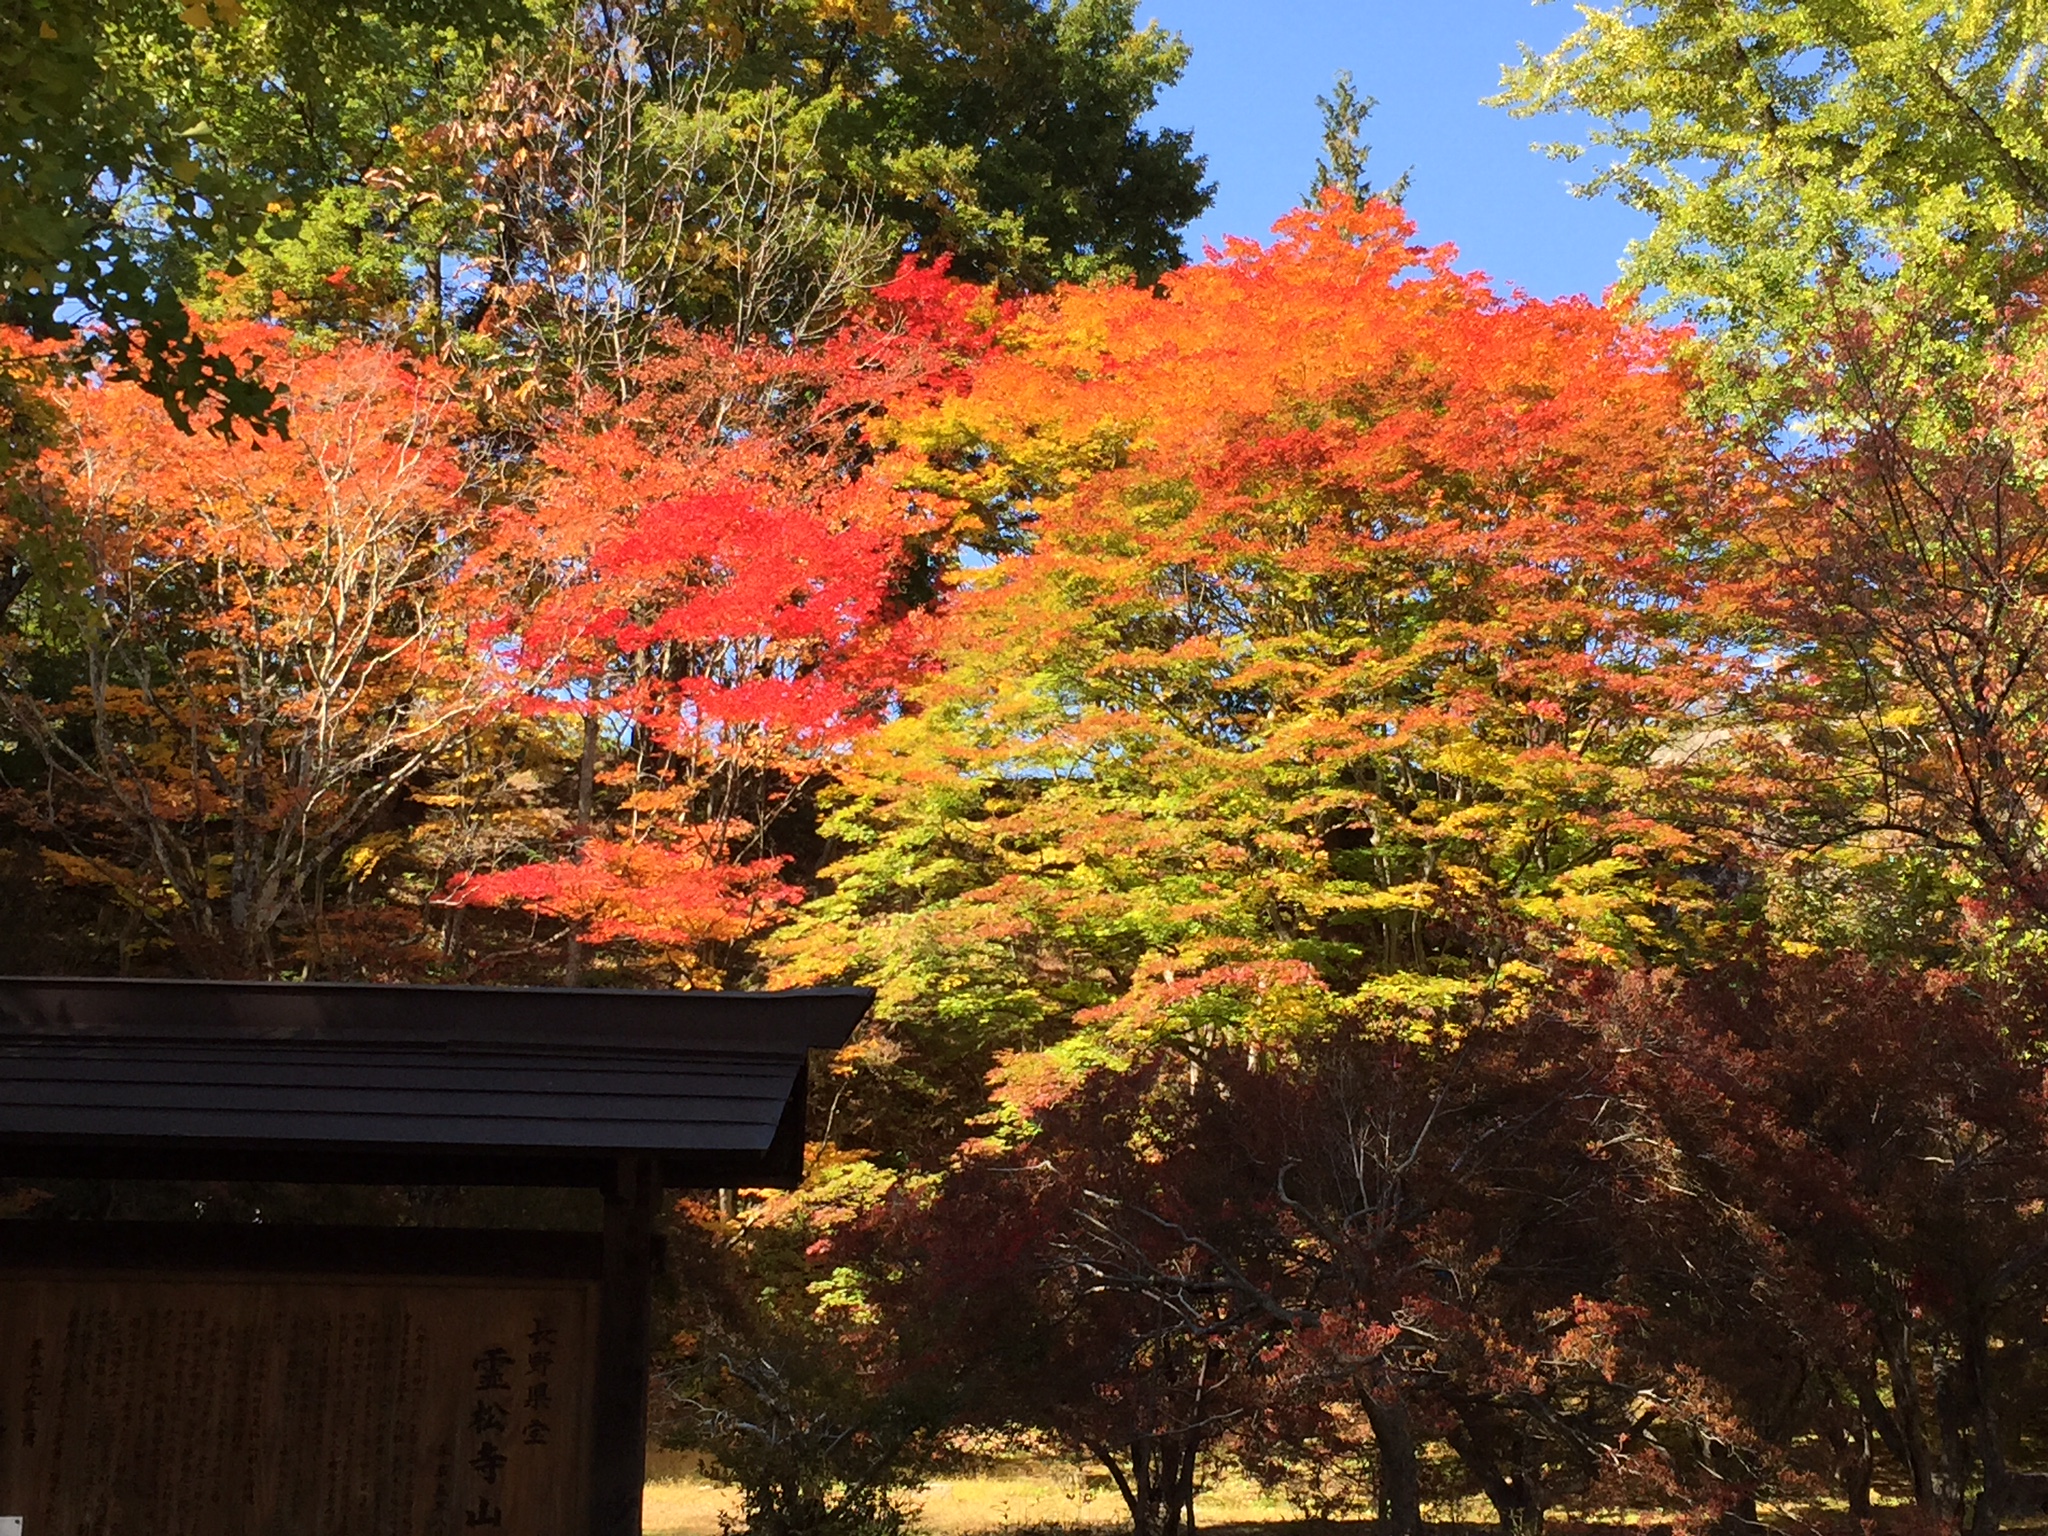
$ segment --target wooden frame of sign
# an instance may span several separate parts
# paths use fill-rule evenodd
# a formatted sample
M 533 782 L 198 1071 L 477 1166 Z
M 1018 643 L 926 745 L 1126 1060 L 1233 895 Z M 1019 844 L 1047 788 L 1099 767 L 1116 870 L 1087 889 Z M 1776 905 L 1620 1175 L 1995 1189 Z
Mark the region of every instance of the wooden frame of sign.
M 867 993 L 742 994 L 498 993 L 429 989 L 0 981 L 0 1175 L 594 1185 L 604 1194 L 600 1233 L 0 1220 L 0 1515 L 24 1516 L 23 1536 L 467 1536 L 636 1536 L 640 1528 L 657 1215 L 665 1187 L 791 1183 L 801 1176 L 807 1051 L 842 1043 L 870 1001 Z

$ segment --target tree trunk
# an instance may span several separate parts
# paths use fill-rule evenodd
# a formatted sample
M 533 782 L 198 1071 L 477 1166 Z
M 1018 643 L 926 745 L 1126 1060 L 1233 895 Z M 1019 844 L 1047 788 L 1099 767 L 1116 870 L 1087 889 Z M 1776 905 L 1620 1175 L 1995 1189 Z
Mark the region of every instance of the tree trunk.
M 594 811 L 594 779 L 600 742 L 600 721 L 593 712 L 584 716 L 577 786 L 576 827 L 577 843 L 579 848 L 588 834 Z M 581 987 L 583 979 L 583 947 L 576 925 L 571 923 L 564 940 L 564 986 Z
M 1897 1409 L 1895 1418 L 1908 1473 L 1913 1482 L 1915 1502 L 1921 1509 L 1938 1511 L 1940 1494 L 1936 1459 L 1929 1446 L 1914 1357 L 1915 1351 L 1909 1326 L 1900 1324 L 1886 1342 L 1888 1371 L 1893 1400 Z
M 1487 1478 L 1485 1486 L 1488 1499 L 1495 1509 L 1503 1536 L 1539 1536 L 1544 1523 L 1544 1508 L 1538 1479 L 1522 1471 L 1514 1471 L 1501 1478 Z
M 1825 1391 L 1829 1402 L 1844 1413 L 1843 1421 L 1825 1422 L 1820 1435 L 1829 1452 L 1834 1476 L 1843 1493 L 1852 1520 L 1862 1521 L 1872 1517 L 1871 1493 L 1875 1452 L 1881 1425 L 1874 1419 L 1870 1404 L 1878 1404 L 1874 1378 L 1867 1385 L 1853 1377 L 1828 1381 Z
M 1536 1536 L 1542 1529 L 1544 1514 L 1540 1469 L 1519 1464 L 1520 1436 L 1488 1434 L 1483 1419 L 1478 1425 L 1461 1410 L 1449 1434 L 1449 1443 L 1469 1471 L 1475 1476 L 1495 1513 L 1503 1536 Z
M 2004 1437 L 1991 1383 L 1986 1379 L 1989 1350 L 1988 1328 L 1971 1318 L 1961 1364 L 1960 1392 L 1965 1401 L 1957 1406 L 1973 1411 L 1976 1459 L 1981 1469 L 1982 1490 L 1977 1499 L 1970 1526 L 1972 1536 L 1997 1536 L 2004 1516 L 2018 1512 L 2012 1478 L 2005 1457 Z
M 1360 1395 L 1377 1446 L 1379 1458 L 1379 1536 L 1420 1536 L 1423 1530 L 1418 1454 L 1412 1426 L 1404 1403 L 1390 1393 L 1383 1398 L 1364 1391 Z
M 425 275 L 428 291 L 428 299 L 432 312 L 432 342 L 435 358 L 448 361 L 446 326 L 446 312 L 443 265 L 444 253 L 437 246 L 427 258 Z
M 1090 1452 L 1111 1472 L 1130 1513 L 1133 1536 L 1178 1536 L 1193 1530 L 1194 1475 L 1200 1447 L 1197 1435 L 1182 1432 L 1143 1437 L 1127 1445 L 1129 1472 L 1107 1444 L 1085 1441 Z
M 584 716 L 577 786 L 577 827 L 579 836 L 586 833 L 594 815 L 594 779 L 600 742 L 601 723 L 595 712 Z
M 1839 1473 L 1850 1516 L 1859 1523 L 1873 1518 L 1872 1485 L 1874 1470 L 1874 1444 L 1869 1425 L 1865 1424 L 1845 1437 L 1847 1442 L 1839 1454 Z
M 1936 1347 L 1932 1352 L 1932 1372 L 1940 1451 L 1935 1471 L 1933 1511 L 1948 1529 L 1962 1531 L 1966 1494 L 1976 1457 L 1971 1443 L 1975 1417 L 1962 1376 L 1962 1366 L 1952 1350 Z M 1981 1501 L 1988 1513 L 1995 1508 L 1995 1501 Z

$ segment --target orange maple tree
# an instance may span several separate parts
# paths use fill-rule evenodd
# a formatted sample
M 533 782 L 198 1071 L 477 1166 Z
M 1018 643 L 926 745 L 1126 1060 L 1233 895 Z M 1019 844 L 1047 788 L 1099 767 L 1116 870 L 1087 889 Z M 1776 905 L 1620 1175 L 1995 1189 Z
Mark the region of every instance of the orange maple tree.
M 1161 1180 L 1154 1260 L 1190 1283 L 1138 1285 L 1201 1360 L 1224 1337 L 1187 1297 L 1222 1295 L 1213 1241 L 1241 1200 L 1205 1201 L 1202 1184 L 1244 1162 L 1229 1117 L 1299 1126 L 1318 1073 L 1335 1062 L 1458 1079 L 1467 1046 L 1529 1056 L 1573 1049 L 1570 1025 L 1540 1037 L 1561 982 L 1581 969 L 1709 954 L 1730 911 L 1715 886 L 1735 850 L 1661 798 L 1676 746 L 1748 679 L 1750 491 L 1742 462 L 1692 419 L 1674 339 L 1619 306 L 1506 298 L 1414 238 L 1399 210 L 1337 196 L 1149 292 L 1070 289 L 1023 307 L 966 388 L 903 420 L 891 481 L 952 499 L 967 552 L 906 707 L 849 754 L 826 828 L 841 848 L 826 890 L 774 942 L 785 982 L 864 981 L 880 988 L 877 1031 L 838 1063 L 843 1145 L 890 1148 L 860 1176 L 856 1152 L 837 1153 L 832 1173 L 918 1249 L 917 1209 L 980 1183 L 1027 1207 L 1035 1251 L 963 1276 L 987 1315 L 1027 1317 L 1105 1229 L 1116 1181 Z M 1357 1306 L 1362 1335 L 1323 1336 L 1332 1356 L 1374 1376 L 1369 1410 L 1391 1468 L 1396 1424 L 1480 1433 L 1462 1418 L 1429 1426 L 1431 1371 L 1476 1392 L 1494 1363 L 1539 1360 L 1555 1340 L 1539 1328 L 1500 1331 L 1475 1307 L 1413 1372 L 1379 1334 L 1435 1284 L 1406 1266 L 1486 1269 L 1490 1238 L 1462 1254 L 1436 1240 Z M 1473 1438 L 1471 1460 L 1522 1519 L 1531 1480 L 1585 1471 L 1512 1462 Z M 1333 1110 L 1334 1128 L 1423 1155 L 1378 1106 Z M 1304 1363 L 1323 1300 L 1284 1320 L 1255 1298 L 1247 1308 Z M 1368 1162 L 1326 1148 L 1274 1157 L 1293 1196 L 1320 1159 L 1369 1184 Z M 1099 1390 L 1085 1380 L 1033 1420 L 1058 1429 Z M 1259 1260 L 1300 1273 L 1323 1236 Z M 1213 1093 L 1220 1121 L 1189 1133 L 1181 1115 Z M 1114 1278 L 1082 1275 L 1071 1305 L 1093 1306 Z M 1419 1125 L 1449 1104 L 1430 1087 L 1412 1102 Z M 1137 1427 L 1152 1450 L 1193 1425 Z M 1446 1157 L 1469 1172 L 1477 1154 L 1462 1141 Z
M 1749 594 L 1736 567 L 1748 508 L 1737 466 L 1688 415 L 1672 338 L 1616 307 L 1502 297 L 1425 246 L 1396 208 L 1336 198 L 1284 221 L 1270 247 L 1241 242 L 1166 282 L 1166 297 L 1115 287 L 1064 291 L 1022 311 L 963 391 L 907 422 L 896 478 L 956 496 L 973 547 L 912 706 L 850 759 L 833 827 L 850 853 L 785 949 L 790 980 L 856 975 L 883 982 L 886 1015 L 918 1033 L 921 1071 L 950 1056 L 978 1077 L 992 1045 L 1049 1045 L 1082 1024 L 1154 1037 L 1406 1019 L 1419 1028 L 1515 1013 L 1558 966 L 1687 953 L 1722 915 L 1710 878 L 1722 852 L 1713 835 L 1657 810 L 1660 753 L 1742 681 Z M 980 1022 L 971 1040 L 945 1022 L 967 1012 Z
M 864 1074 L 838 1125 L 851 1144 L 951 1152 L 995 1068 L 1001 1126 L 1026 1126 L 1088 1073 L 1165 1048 L 1263 1051 L 1360 1029 L 1454 1030 L 1519 1018 L 1571 968 L 1706 954 L 1740 911 L 1721 900 L 1732 840 L 1660 800 L 1702 718 L 1747 681 L 1751 627 L 1745 467 L 1690 417 L 1674 338 L 1619 307 L 1505 297 L 1423 245 L 1398 209 L 1334 199 L 1284 220 L 1270 247 L 1240 242 L 1151 292 L 1077 288 L 1025 305 L 965 388 L 904 419 L 889 476 L 954 498 L 968 551 L 906 707 L 847 756 L 824 828 L 839 850 L 823 891 L 774 942 L 780 982 L 877 984 L 879 1031 L 842 1068 Z
M 50 844 L 46 857 L 68 876 L 109 890 L 146 927 L 188 950 L 193 963 L 232 974 L 274 970 L 311 936 L 336 862 L 491 699 L 481 671 L 470 664 L 465 630 L 473 588 L 460 577 L 461 557 L 482 520 L 455 446 L 467 419 L 447 370 L 384 348 L 354 343 L 298 353 L 272 328 L 242 325 L 213 337 L 228 356 L 263 354 L 293 403 L 290 436 L 239 440 L 177 431 L 154 399 L 129 382 L 82 378 L 48 391 L 57 425 L 33 472 L 39 504 L 19 548 L 35 575 L 30 640 L 10 640 L 7 700 L 63 792 L 44 797 L 37 815 Z M 55 665 L 63 677 L 28 679 L 21 667 Z

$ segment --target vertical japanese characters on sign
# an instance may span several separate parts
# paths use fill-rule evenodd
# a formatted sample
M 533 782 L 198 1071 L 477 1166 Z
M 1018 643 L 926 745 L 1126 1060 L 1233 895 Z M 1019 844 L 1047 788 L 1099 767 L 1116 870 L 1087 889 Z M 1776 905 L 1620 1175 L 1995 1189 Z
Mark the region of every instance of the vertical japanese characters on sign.
M 498 1442 L 505 1438 L 510 1421 L 513 1383 L 508 1373 L 515 1362 L 513 1353 L 496 1344 L 477 1355 L 474 1361 L 476 1399 L 468 1426 L 478 1445 L 468 1464 L 479 1484 L 474 1505 L 465 1509 L 464 1522 L 467 1528 L 503 1528 L 505 1511 L 493 1498 L 509 1459 Z
M 528 1334 L 527 1375 L 523 1408 L 526 1420 L 521 1431 L 521 1440 L 525 1445 L 542 1446 L 549 1444 L 552 1431 L 552 1404 L 548 1374 L 553 1362 L 558 1330 L 548 1318 L 536 1317 Z

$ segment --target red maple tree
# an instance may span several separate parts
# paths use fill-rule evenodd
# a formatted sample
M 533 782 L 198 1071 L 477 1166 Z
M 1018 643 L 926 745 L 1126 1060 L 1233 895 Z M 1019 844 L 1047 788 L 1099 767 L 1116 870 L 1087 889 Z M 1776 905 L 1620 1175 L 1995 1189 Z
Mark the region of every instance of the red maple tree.
M 573 973 L 584 945 L 629 945 L 697 981 L 725 979 L 743 962 L 743 943 L 801 897 L 777 825 L 808 804 L 818 779 L 854 739 L 885 717 L 920 650 L 920 622 L 948 536 L 943 507 L 889 490 L 863 473 L 879 448 L 872 424 L 892 402 L 935 398 L 992 344 L 998 312 L 982 291 L 909 264 L 856 319 L 815 347 L 793 348 L 678 331 L 623 411 L 605 411 L 540 445 L 541 483 L 529 503 L 503 516 L 486 559 L 510 600 L 488 637 L 521 710 L 579 738 L 575 813 L 551 845 L 528 848 L 529 860 L 458 881 L 450 898 L 467 904 L 517 904 L 567 924 Z

